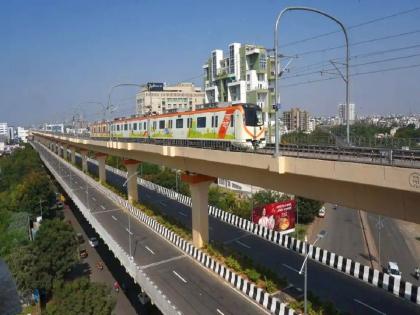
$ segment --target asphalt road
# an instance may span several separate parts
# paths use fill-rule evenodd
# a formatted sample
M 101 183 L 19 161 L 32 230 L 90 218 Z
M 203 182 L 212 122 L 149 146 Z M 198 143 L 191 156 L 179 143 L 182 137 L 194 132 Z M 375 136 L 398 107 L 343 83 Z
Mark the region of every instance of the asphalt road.
M 323 218 L 318 218 L 314 224 L 314 229 L 312 234 L 315 235 L 321 230 L 327 231 L 327 235 L 323 241 L 322 247 L 332 252 L 337 253 L 353 260 L 369 266 L 370 262 L 369 255 L 364 235 L 359 211 L 339 206 L 335 210 L 330 204 L 326 204 L 326 216 Z
M 420 257 L 415 258 L 410 250 L 394 219 L 385 217 L 381 217 L 382 225 L 378 224 L 379 215 L 368 214 L 368 223 L 371 229 L 373 238 L 377 249 L 380 254 L 380 263 L 382 267 L 386 268 L 388 261 L 398 262 L 397 263 L 402 274 L 402 278 L 407 281 L 420 285 L 420 281 L 414 278 L 413 273 L 414 269 L 420 262 Z M 383 227 L 380 230 L 380 236 L 378 228 L 379 225 Z
M 136 263 L 142 267 L 144 271 L 158 286 L 162 291 L 177 307 L 184 314 L 263 314 L 264 310 L 240 293 L 233 289 L 225 282 L 204 268 L 187 256 L 181 251 L 136 219 L 131 218 L 131 226 L 132 254 Z M 58 162 L 48 150 L 36 144 L 42 153 L 78 197 L 96 216 L 98 220 L 124 249 L 129 253 L 128 215 L 114 204 L 111 200 L 88 184 L 84 180 L 62 163 Z
M 410 302 L 395 296 L 381 289 L 377 288 L 318 263 L 310 261 L 308 265 L 308 288 L 322 299 L 332 301 L 341 311 L 353 314 L 420 314 L 420 307 Z M 297 272 L 302 263 L 302 257 L 294 252 L 278 246 L 214 218 L 209 217 L 210 241 L 224 242 L 236 250 L 250 256 L 256 263 L 270 268 L 275 271 L 281 276 L 285 276 L 293 287 L 301 290 L 303 286 L 303 278 Z M 139 198 L 140 202 L 152 204 L 166 214 L 176 218 L 187 226 L 191 227 L 191 208 L 139 185 Z M 121 187 L 125 179 L 107 170 L 107 179 L 110 184 Z M 89 168 L 93 173 L 97 172 L 97 166 L 89 162 Z M 328 239 L 328 234 L 325 238 L 317 244 L 322 247 Z M 346 237 L 350 240 L 352 236 L 350 231 Z M 355 242 L 361 242 L 359 234 Z

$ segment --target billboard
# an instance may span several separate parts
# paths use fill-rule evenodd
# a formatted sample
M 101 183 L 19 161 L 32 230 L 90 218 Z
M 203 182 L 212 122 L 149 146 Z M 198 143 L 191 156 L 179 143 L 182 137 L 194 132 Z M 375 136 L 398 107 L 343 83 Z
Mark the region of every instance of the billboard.
M 148 91 L 163 91 L 164 85 L 163 83 L 149 82 L 148 84 L 147 82 L 147 87 Z
M 253 209 L 252 218 L 253 223 L 258 224 L 267 228 L 270 229 L 282 232 L 290 232 L 294 231 L 296 219 L 296 200 L 287 200 L 289 201 L 278 202 L 264 205 L 264 206 Z

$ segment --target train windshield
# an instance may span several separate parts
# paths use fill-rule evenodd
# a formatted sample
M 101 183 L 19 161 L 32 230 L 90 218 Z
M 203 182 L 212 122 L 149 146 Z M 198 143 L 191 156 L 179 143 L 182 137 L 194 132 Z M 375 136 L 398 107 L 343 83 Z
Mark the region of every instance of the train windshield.
M 245 115 L 245 122 L 246 126 L 262 126 L 263 124 L 263 116 L 261 108 L 260 108 L 256 106 L 254 107 L 244 107 Z

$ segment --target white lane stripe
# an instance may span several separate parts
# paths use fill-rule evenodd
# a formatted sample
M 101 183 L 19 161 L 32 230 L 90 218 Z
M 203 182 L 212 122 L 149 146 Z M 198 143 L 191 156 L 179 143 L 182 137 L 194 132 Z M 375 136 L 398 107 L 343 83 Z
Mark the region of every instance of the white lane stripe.
M 378 313 L 379 314 L 385 315 L 387 314 L 383 312 L 363 302 L 357 299 L 354 299 L 355 302 L 360 304 Z
M 133 232 L 129 231 L 129 229 L 127 227 L 126 230 L 130 235 L 133 235 Z
M 218 309 L 216 309 L 218 314 L 223 315 L 224 315 L 224 313 Z
M 116 221 L 119 220 L 114 216 L 112 214 L 112 218 Z
M 106 208 L 102 205 L 99 206 L 104 210 L 106 210 Z
M 187 281 L 179 274 L 174 270 L 173 269 L 173 273 L 180 279 L 185 283 L 187 283 Z
M 79 185 L 80 189 L 83 189 L 84 187 L 80 185 L 80 187 Z
M 164 202 L 162 201 L 158 202 L 163 206 L 165 207 L 168 205 Z
M 235 242 L 246 248 L 250 249 L 252 247 L 238 240 L 235 241 Z
M 96 201 L 95 197 L 92 197 L 92 200 L 95 201 Z
M 178 212 L 179 214 L 185 217 L 188 217 L 186 216 L 188 215 L 183 212 Z
M 299 270 L 295 269 L 295 268 L 283 263 L 282 265 L 288 269 L 289 269 L 298 273 L 299 273 Z
M 152 254 L 155 255 L 154 251 L 152 250 L 147 246 L 144 247 Z

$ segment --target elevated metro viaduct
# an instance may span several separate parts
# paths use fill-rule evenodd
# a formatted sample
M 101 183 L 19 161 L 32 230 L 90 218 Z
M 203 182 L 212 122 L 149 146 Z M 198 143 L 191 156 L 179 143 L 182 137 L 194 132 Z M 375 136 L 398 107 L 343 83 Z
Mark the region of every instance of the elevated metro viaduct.
M 70 161 L 75 161 L 75 151 L 79 150 L 82 156 L 84 170 L 87 170 L 87 151 L 95 152 L 99 163 L 100 181 L 105 181 L 105 156 L 110 155 L 120 157 L 126 160 L 127 165 L 133 165 L 144 161 L 184 171 L 183 179 L 189 183 L 192 192 L 193 240 L 195 246 L 200 247 L 208 240 L 208 216 L 207 211 L 208 187 L 215 178 L 219 177 L 326 202 L 336 203 L 347 207 L 366 211 L 411 222 L 420 223 L 420 170 L 393 166 L 294 157 L 265 155 L 241 152 L 234 152 L 184 147 L 88 139 L 83 139 L 68 135 L 57 135 L 35 131 L 31 131 L 35 138 L 57 152 L 64 148 L 62 156 L 67 156 L 67 148 L 71 153 Z M 128 188 L 129 200 L 137 199 L 136 167 L 128 167 Z

